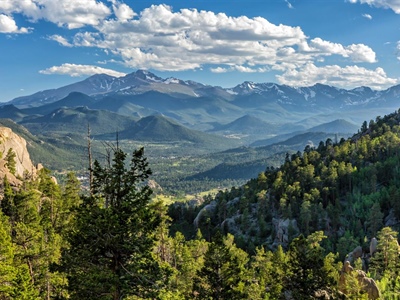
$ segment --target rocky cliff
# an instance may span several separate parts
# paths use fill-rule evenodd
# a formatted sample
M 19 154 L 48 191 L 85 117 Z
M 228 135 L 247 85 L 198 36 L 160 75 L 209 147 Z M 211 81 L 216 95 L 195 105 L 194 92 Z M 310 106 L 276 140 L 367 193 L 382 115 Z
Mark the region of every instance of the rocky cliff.
M 8 181 L 10 182 L 12 186 L 18 186 L 22 177 L 26 174 L 34 175 L 37 170 L 33 164 L 28 153 L 26 140 L 14 133 L 10 128 L 4 127 L 0 127 L 0 185 L 2 182 L 4 177 L 7 176 Z M 13 160 L 12 167 L 10 165 L 10 160 Z

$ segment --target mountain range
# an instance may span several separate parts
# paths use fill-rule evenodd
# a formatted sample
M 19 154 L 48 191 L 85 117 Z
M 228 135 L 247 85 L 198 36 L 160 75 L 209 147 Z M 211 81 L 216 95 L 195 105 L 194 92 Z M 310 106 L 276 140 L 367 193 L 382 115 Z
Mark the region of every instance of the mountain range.
M 397 110 L 400 97 L 400 86 L 395 86 L 383 91 L 379 91 L 364 87 L 347 90 L 320 84 L 308 87 L 293 87 L 271 83 L 255 83 L 247 81 L 232 88 L 225 88 L 172 78 L 164 79 L 148 71 L 140 70 L 122 77 L 115 77 L 103 74 L 92 76 L 82 81 L 55 89 L 41 91 L 31 95 L 16 98 L 4 104 L 0 109 L 0 117 L 9 118 L 21 124 L 42 123 L 58 110 L 66 108 L 75 109 L 80 106 L 89 108 L 84 112 L 93 114 L 92 110 L 108 111 L 119 115 L 103 122 L 111 126 L 105 126 L 113 130 L 124 130 L 131 126 L 120 125 L 128 118 L 133 122 L 152 115 L 161 115 L 187 128 L 237 139 L 241 139 L 243 143 L 248 144 L 278 135 L 308 130 L 325 123 L 332 123 L 328 132 L 354 133 L 354 127 L 373 117 Z M 332 122 L 339 119 L 347 122 L 339 128 Z M 81 120 L 89 121 L 89 115 Z M 110 121 L 114 120 L 117 124 Z
M 12 120 L 25 128 L 41 140 L 57 145 L 66 151 L 85 148 L 88 126 L 94 139 L 101 141 L 113 140 L 117 136 L 122 140 L 156 144 L 179 143 L 174 148 L 189 155 L 194 151 L 199 154 L 211 153 L 244 146 L 257 147 L 269 147 L 262 157 L 280 152 L 302 150 L 305 146 L 319 143 L 318 139 L 349 137 L 355 133 L 364 121 L 397 110 L 400 97 L 400 86 L 394 86 L 386 90 L 379 91 L 364 87 L 347 90 L 320 84 L 308 87 L 293 87 L 271 83 L 255 83 L 247 81 L 232 88 L 225 88 L 207 85 L 193 81 L 174 78 L 162 78 L 148 71 L 140 70 L 122 77 L 115 77 L 103 74 L 95 75 L 81 81 L 55 89 L 41 91 L 31 95 L 16 98 L 0 106 L 0 118 Z M 257 158 L 246 150 L 241 157 L 241 161 L 248 161 L 245 156 Z

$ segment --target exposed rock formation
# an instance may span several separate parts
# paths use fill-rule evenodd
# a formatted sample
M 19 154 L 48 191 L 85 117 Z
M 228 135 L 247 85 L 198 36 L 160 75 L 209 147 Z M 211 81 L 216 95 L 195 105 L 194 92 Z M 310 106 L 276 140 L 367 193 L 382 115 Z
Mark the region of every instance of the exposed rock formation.
M 385 226 L 394 226 L 398 224 L 399 222 L 396 217 L 393 209 L 391 209 L 388 215 L 389 216 L 386 216 L 384 220 L 385 224 Z
M 196 217 L 193 222 L 196 227 L 198 227 L 199 223 L 201 219 L 204 215 L 208 215 L 208 212 L 212 213 L 213 212 L 214 212 L 217 206 L 217 205 L 216 201 L 212 201 L 212 202 L 201 209 Z
M 4 127 L 0 127 L 0 154 L 1 152 L 0 161 L 0 184 L 2 184 L 2 180 L 6 175 L 8 180 L 12 186 L 18 186 L 20 182 L 19 178 L 23 177 L 25 173 L 33 175 L 36 174 L 37 169 L 34 166 L 30 158 L 26 145 L 26 140 L 14 133 L 10 128 Z M 13 174 L 7 166 L 6 156 L 10 148 L 15 155 L 15 173 Z
M 362 250 L 361 246 L 357 246 L 352 252 L 348 253 L 345 259 L 345 262 L 349 262 L 350 264 L 355 262 L 358 258 L 361 258 L 363 254 L 363 250 Z
M 341 273 L 339 281 L 339 289 L 342 293 L 346 294 L 347 290 L 346 289 L 346 277 L 348 276 L 355 275 L 360 286 L 363 291 L 368 294 L 368 298 L 372 300 L 379 299 L 380 297 L 380 292 L 378 287 L 375 281 L 371 278 L 367 277 L 365 272 L 360 270 L 354 270 L 349 261 L 345 261 Z
M 298 225 L 297 227 L 297 222 L 294 218 L 293 220 L 287 219 L 279 219 L 273 218 L 273 222 L 275 229 L 276 235 L 274 243 L 274 245 L 281 245 L 286 246 L 288 245 L 290 240 L 290 236 L 299 232 Z
M 377 250 L 377 240 L 374 236 L 371 240 L 370 245 L 370 255 L 372 258 L 372 256 Z

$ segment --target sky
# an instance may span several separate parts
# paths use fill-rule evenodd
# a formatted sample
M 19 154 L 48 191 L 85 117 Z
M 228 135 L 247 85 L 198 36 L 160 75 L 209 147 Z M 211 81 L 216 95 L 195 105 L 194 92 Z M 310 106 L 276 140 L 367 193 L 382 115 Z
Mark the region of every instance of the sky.
M 129 0 L 0 0 L 0 102 L 8 101 L 20 96 L 29 95 L 41 90 L 56 88 L 82 80 L 94 74 L 103 73 L 119 77 L 143 68 L 163 78 L 173 77 L 229 88 L 246 81 L 252 81 L 258 83 L 271 82 L 293 86 L 310 86 L 320 83 L 348 89 L 365 86 L 378 90 L 383 90 L 400 83 L 400 0 L 167 0 L 161 1 Z

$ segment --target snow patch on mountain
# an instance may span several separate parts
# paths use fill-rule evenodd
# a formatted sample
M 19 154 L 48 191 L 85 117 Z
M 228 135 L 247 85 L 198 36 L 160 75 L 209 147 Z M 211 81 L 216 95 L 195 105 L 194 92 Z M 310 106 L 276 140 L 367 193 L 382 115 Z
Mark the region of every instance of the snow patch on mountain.
M 165 84 L 179 84 L 180 82 L 180 80 L 172 77 L 168 78 L 163 81 Z

